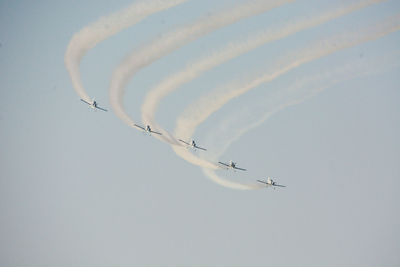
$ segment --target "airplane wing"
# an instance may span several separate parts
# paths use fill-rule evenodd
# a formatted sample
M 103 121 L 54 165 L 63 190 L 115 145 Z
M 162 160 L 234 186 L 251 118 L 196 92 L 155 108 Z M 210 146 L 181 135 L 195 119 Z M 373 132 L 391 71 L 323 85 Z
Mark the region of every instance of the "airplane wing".
M 138 128 L 139 128 L 144 131 L 145 131 L 145 128 L 139 125 L 135 124 L 133 125 Z
M 191 145 L 185 141 L 181 139 L 179 139 L 179 141 L 184 143 L 189 146 Z
M 103 108 L 97 106 L 96 108 L 103 111 L 107 112 L 107 110 Z
M 162 133 L 153 131 L 151 130 L 150 132 L 155 134 L 162 135 Z
M 242 168 L 236 167 L 233 168 L 235 169 L 245 171 L 247 170 Z
M 227 167 L 231 167 L 227 164 L 222 162 L 218 162 L 218 163 Z
M 207 151 L 207 149 L 201 147 L 195 146 L 195 148 L 205 151 Z
M 281 187 L 285 187 L 287 186 L 276 184 L 270 184 L 266 182 L 261 180 L 256 180 L 260 183 L 262 183 L 266 185 L 266 186 Z
M 92 104 L 82 99 L 80 99 L 81 101 L 89 105 L 90 105 Z

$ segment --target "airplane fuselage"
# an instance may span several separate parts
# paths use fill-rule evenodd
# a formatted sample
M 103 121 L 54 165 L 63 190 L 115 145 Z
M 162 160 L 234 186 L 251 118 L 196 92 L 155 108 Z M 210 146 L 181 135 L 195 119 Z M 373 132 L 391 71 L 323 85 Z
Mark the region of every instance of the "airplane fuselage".
M 83 99 L 81 99 L 81 101 L 87 104 L 87 106 L 88 104 L 90 108 L 95 109 L 99 109 L 103 111 L 107 111 L 106 109 L 99 107 L 96 101 L 95 100 L 89 101 L 87 101 Z
M 274 188 L 279 187 L 286 187 L 286 186 L 278 184 L 269 177 L 268 177 L 266 181 L 258 180 L 257 181 L 264 184 L 264 185 L 268 187 L 269 186 L 270 186 Z
M 242 168 L 236 167 L 236 163 L 231 160 L 230 161 L 226 163 L 222 162 L 218 162 L 228 168 L 236 170 L 246 171 L 247 170 Z

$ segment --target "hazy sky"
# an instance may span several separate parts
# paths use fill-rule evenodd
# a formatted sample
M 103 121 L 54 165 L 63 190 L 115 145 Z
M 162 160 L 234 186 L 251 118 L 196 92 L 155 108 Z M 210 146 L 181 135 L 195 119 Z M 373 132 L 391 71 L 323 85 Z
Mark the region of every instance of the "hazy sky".
M 378 31 L 376 25 L 396 15 L 391 23 L 399 25 L 400 1 L 393 0 L 371 5 L 267 43 L 210 69 L 182 86 L 162 100 L 156 114 L 157 122 L 168 131 L 174 132 L 177 118 L 200 98 L 223 88 L 231 89 L 277 71 L 291 62 L 316 53 L 317 49 L 333 48 L 334 52 L 308 61 L 230 101 L 201 124 L 194 133 L 197 143 L 208 148 L 207 153 L 193 152 L 206 160 L 236 161 L 248 172 L 215 171 L 220 178 L 233 183 L 250 184 L 270 176 L 288 187 L 281 189 L 234 190 L 215 183 L 199 168 L 177 156 L 169 145 L 129 127 L 112 112 L 109 89 L 113 72 L 126 57 L 174 30 L 247 1 L 207 1 L 193 0 L 154 14 L 98 44 L 83 57 L 80 73 L 86 93 L 110 112 L 95 112 L 79 100 L 64 63 L 65 52 L 72 36 L 86 26 L 133 3 L 127 0 L 109 1 L 16 1 L 0 0 L 0 266 L 400 266 L 399 196 L 400 180 L 400 65 L 400 32 L 396 31 L 368 40 L 358 42 L 364 31 L 367 37 Z M 262 32 L 278 32 L 285 24 L 312 18 L 348 4 L 367 1 L 298 0 L 212 31 L 177 48 L 137 71 L 125 88 L 124 108 L 134 121 L 141 123 L 141 107 L 147 93 L 163 80 L 203 58 L 223 50 L 228 43 L 236 44 Z M 225 147 L 230 139 L 240 135 L 239 139 Z M 340 48 L 348 39 L 356 43 Z

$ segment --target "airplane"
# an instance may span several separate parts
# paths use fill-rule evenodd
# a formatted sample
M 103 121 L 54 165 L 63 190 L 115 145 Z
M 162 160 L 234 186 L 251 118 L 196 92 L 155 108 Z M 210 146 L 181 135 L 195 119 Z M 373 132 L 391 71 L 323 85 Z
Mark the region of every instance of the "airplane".
M 150 133 L 148 134 L 155 133 L 153 134 L 163 135 L 159 132 L 153 131 L 149 125 L 146 125 L 146 127 L 143 127 L 139 125 L 135 124 L 133 125 L 138 128 L 139 128 L 145 132 Z
M 81 101 L 89 105 L 91 108 L 96 109 L 97 109 L 107 112 L 107 110 L 98 106 L 97 102 L 94 100 L 93 99 L 92 103 L 90 103 L 82 99 L 80 99 Z
M 257 180 L 260 184 L 261 183 L 265 184 L 266 187 L 270 186 L 275 187 L 286 187 L 286 186 L 278 184 L 269 177 L 268 176 L 267 181 Z
M 220 164 L 232 169 L 236 170 L 240 170 L 245 171 L 247 170 L 242 168 L 236 167 L 236 163 L 231 160 L 230 159 L 229 163 L 218 162 L 220 163 Z
M 179 139 L 179 141 L 194 149 L 198 149 L 202 150 L 207 151 L 207 149 L 197 146 L 197 145 L 193 139 L 190 143 L 189 143 L 181 139 Z

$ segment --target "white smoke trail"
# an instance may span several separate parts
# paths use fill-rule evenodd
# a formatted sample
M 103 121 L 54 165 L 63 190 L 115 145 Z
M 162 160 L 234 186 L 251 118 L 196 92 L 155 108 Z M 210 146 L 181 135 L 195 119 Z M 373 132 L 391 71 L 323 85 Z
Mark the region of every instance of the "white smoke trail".
M 205 72 L 227 61 L 267 43 L 283 38 L 300 31 L 315 26 L 373 4 L 385 1 L 387 0 L 369 0 L 365 1 L 360 1 L 352 2 L 345 6 L 336 7 L 335 9 L 324 12 L 315 16 L 310 16 L 306 18 L 286 23 L 286 25 L 268 30 L 255 34 L 243 42 L 232 43 L 212 54 L 198 60 L 184 69 L 168 77 L 153 88 L 146 96 L 142 106 L 142 119 L 145 124 L 153 125 L 161 129 L 155 120 L 155 114 L 159 105 L 163 98 L 184 84 L 196 78 Z
M 215 112 L 232 99 L 239 96 L 263 83 L 269 82 L 283 74 L 303 64 L 327 55 L 339 50 L 360 44 L 367 41 L 373 40 L 400 29 L 400 15 L 396 15 L 366 29 L 348 33 L 321 41 L 307 49 L 303 49 L 303 51 L 298 51 L 293 55 L 301 55 L 288 60 L 286 59 L 279 61 L 273 72 L 256 78 L 246 83 L 239 83 L 235 82 L 223 87 L 215 93 L 206 96 L 188 107 L 177 120 L 175 131 L 175 135 L 190 139 L 198 125 L 208 118 L 211 114 Z M 213 172 L 205 170 L 205 174 L 215 182 L 224 185 L 224 179 L 219 177 Z M 252 189 L 247 185 L 242 185 L 237 183 L 227 182 L 224 186 L 237 189 Z M 183 155 L 177 151 L 177 147 L 173 145 L 173 150 L 181 157 L 185 158 L 189 152 Z M 194 160 L 192 155 L 190 161 L 198 163 Z M 208 168 L 199 164 L 195 164 L 204 168 Z M 235 88 L 232 90 L 228 89 Z
M 264 186 L 260 184 L 244 184 L 227 180 L 218 176 L 213 170 L 205 168 L 202 168 L 203 173 L 208 177 L 214 182 L 224 187 L 239 190 L 251 190 L 263 188 Z
M 202 167 L 207 169 L 211 169 L 216 170 L 221 168 L 216 164 L 206 159 L 203 159 L 191 153 L 186 147 L 182 146 L 179 144 L 171 144 L 172 147 L 175 153 L 182 158 L 188 162 L 194 165 Z
M 253 102 L 249 110 L 242 108 L 235 114 L 230 114 L 230 118 L 224 121 L 207 134 L 206 142 L 219 152 L 209 156 L 213 159 L 216 160 L 225 153 L 228 148 L 244 134 L 261 125 L 269 118 L 276 113 L 290 106 L 299 104 L 324 90 L 344 81 L 367 75 L 374 74 L 387 69 L 400 66 L 400 50 L 393 53 L 383 55 L 364 61 L 354 62 L 323 73 L 319 72 L 318 74 L 295 81 L 291 86 L 280 90 L 271 96 L 257 99 L 259 108 L 254 109 L 255 103 Z M 223 186 L 234 189 L 255 189 L 261 187 L 258 185 L 246 185 L 244 187 L 220 177 L 212 170 L 203 168 L 203 173 L 213 181 Z M 261 117 L 259 109 L 263 110 Z M 319 85 L 322 81 L 324 85 Z
M 368 41 L 376 39 L 400 29 L 400 15 L 396 15 L 377 24 L 364 29 L 346 33 L 338 36 L 334 36 L 325 40 L 322 40 L 311 46 L 301 51 L 296 51 L 293 55 L 279 61 L 273 69 L 273 73 L 267 73 L 261 76 L 255 78 L 248 82 L 241 83 L 236 81 L 222 87 L 203 97 L 188 107 L 177 120 L 175 131 L 175 135 L 188 139 L 193 133 L 197 126 L 205 120 L 212 114 L 220 109 L 224 105 L 231 100 L 262 84 L 273 80 L 295 68 L 309 62 L 343 49 L 351 47 L 362 43 Z
M 88 51 L 94 47 L 100 42 L 133 25 L 139 22 L 148 16 L 157 12 L 164 10 L 182 3 L 188 0 L 144 0 L 135 3 L 120 11 L 105 17 L 100 18 L 99 20 L 85 27 L 73 36 L 67 48 L 64 60 L 72 81 L 73 86 L 79 96 L 83 99 L 89 102 L 91 101 L 83 86 L 80 75 L 79 66 L 82 59 Z
M 257 0 L 245 3 L 204 18 L 202 18 L 186 26 L 181 27 L 176 30 L 158 38 L 152 42 L 133 52 L 125 58 L 125 60 L 114 70 L 109 89 L 111 105 L 116 115 L 128 125 L 132 126 L 134 122 L 129 116 L 124 109 L 123 102 L 124 89 L 127 84 L 134 74 L 138 72 L 139 70 L 189 42 L 194 40 L 215 30 L 236 22 L 242 19 L 258 14 L 262 13 L 286 3 L 295 1 L 293 0 Z M 163 132 L 163 140 L 170 143 L 174 143 L 174 138 L 164 138 L 169 133 Z
M 214 148 L 218 153 L 210 157 L 217 159 L 236 141 L 247 132 L 259 126 L 275 113 L 290 106 L 296 105 L 315 95 L 329 87 L 342 82 L 362 76 L 378 73 L 387 69 L 400 66 L 400 50 L 393 53 L 388 53 L 364 60 L 349 63 L 344 66 L 337 67 L 334 69 L 330 69 L 324 71 L 320 70 L 317 74 L 294 81 L 292 85 L 253 100 L 251 105 L 246 105 L 246 107 L 238 108 L 237 111 L 229 114 L 229 118 L 223 120 L 207 134 L 207 138 L 206 142 Z

